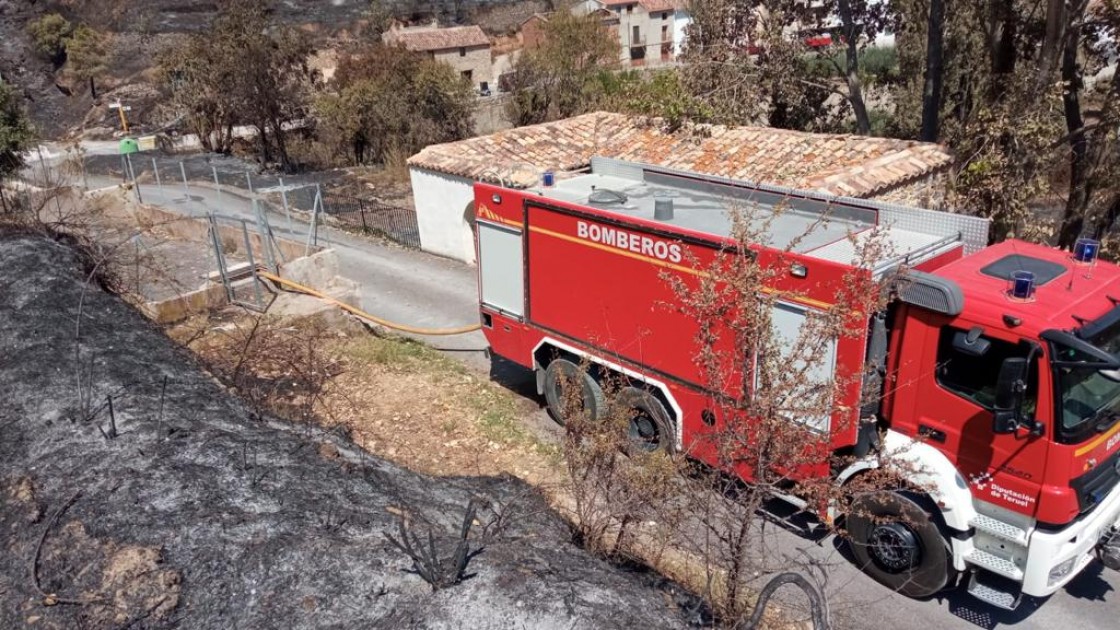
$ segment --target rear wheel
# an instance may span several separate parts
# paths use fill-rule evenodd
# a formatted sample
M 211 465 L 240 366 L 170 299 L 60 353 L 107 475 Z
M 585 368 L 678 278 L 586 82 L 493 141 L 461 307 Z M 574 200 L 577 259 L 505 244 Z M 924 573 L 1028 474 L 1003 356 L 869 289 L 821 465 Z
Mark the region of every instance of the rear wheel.
M 674 448 L 675 434 L 671 418 L 664 406 L 656 397 L 646 390 L 633 387 L 625 387 L 619 393 L 618 399 L 620 404 L 625 406 L 626 415 L 627 449 L 630 453 L 672 452 Z
M 573 362 L 563 359 L 555 359 L 548 364 L 544 376 L 544 392 L 549 414 L 558 424 L 563 425 L 575 414 L 587 413 L 590 420 L 596 420 L 602 417 L 606 406 L 602 390 L 593 377 Z
M 929 514 L 914 501 L 897 493 L 883 491 L 861 495 L 855 498 L 846 521 L 853 553 L 863 571 L 881 583 L 909 597 L 928 597 L 944 589 L 949 581 L 950 573 L 948 544 Z

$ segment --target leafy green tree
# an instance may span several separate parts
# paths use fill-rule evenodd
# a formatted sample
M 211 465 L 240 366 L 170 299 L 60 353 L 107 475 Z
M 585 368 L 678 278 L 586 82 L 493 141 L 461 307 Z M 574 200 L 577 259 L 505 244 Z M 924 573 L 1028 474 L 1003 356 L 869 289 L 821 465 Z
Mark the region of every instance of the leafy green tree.
M 700 123 L 711 122 L 713 115 L 711 109 L 700 99 L 692 95 L 686 88 L 678 71 L 671 69 L 664 69 L 645 74 L 633 71 L 618 74 L 604 73 L 601 77 L 605 87 L 605 97 L 602 105 L 605 109 L 648 117 L 656 120 L 668 131 L 675 131 L 687 122 Z
M 301 31 L 273 23 L 266 2 L 259 0 L 231 0 L 208 29 L 165 51 L 159 57 L 159 65 L 165 86 L 206 149 L 229 151 L 234 125 L 247 124 L 256 128 L 258 156 L 262 163 L 278 162 L 285 169 L 290 167 L 285 126 L 306 114 L 317 76 L 307 63 L 313 47 Z
M 370 6 L 366 13 L 366 19 L 368 23 L 368 35 L 374 39 L 379 39 L 381 35 L 391 27 L 394 17 L 393 6 L 391 0 L 370 0 Z
M 49 13 L 28 23 L 27 30 L 32 39 L 37 51 L 56 65 L 60 65 L 65 58 L 67 40 L 72 31 L 72 24 L 58 13 Z
M 78 25 L 65 41 L 66 55 L 66 66 L 79 81 L 88 81 L 91 97 L 96 98 L 95 79 L 107 72 L 110 59 L 110 42 L 108 36 L 100 33 L 85 25 Z
M 340 62 L 332 85 L 334 92 L 319 97 L 314 106 L 319 137 L 343 161 L 359 164 L 400 160 L 430 144 L 458 140 L 473 134 L 473 114 L 475 99 L 471 84 L 448 65 L 404 49 L 376 44 Z
M 15 89 L 0 81 L 0 201 L 3 201 L 5 211 L 7 211 L 7 201 L 3 199 L 2 181 L 20 171 L 24 165 L 23 155 L 32 148 L 35 138 L 35 133 Z
M 178 45 L 164 49 L 157 56 L 157 65 L 161 82 L 170 95 L 170 101 L 182 115 L 186 128 L 198 137 L 205 151 L 227 153 L 232 150 L 233 128 L 240 121 L 235 104 L 229 96 L 233 87 L 232 75 L 217 70 L 225 62 L 205 37 L 192 37 Z
M 889 6 L 899 27 L 899 56 L 903 74 L 923 79 L 906 82 L 892 95 L 896 104 L 896 134 L 917 137 L 920 119 L 923 139 L 945 142 L 961 159 L 953 186 L 958 207 L 994 219 L 994 239 L 1014 235 L 1050 241 L 1067 248 L 1085 231 L 1105 237 L 1120 217 L 1120 187 L 1115 176 L 1120 171 L 1116 129 L 1120 126 L 1120 81 L 1114 76 L 1090 89 L 1088 78 L 1110 63 L 1110 45 L 1120 33 L 1120 4 L 1117 0 L 1061 2 L 1049 0 L 1034 6 L 1012 0 L 960 0 L 942 15 L 934 14 L 938 7 L 923 0 L 892 0 Z M 1044 195 L 1064 195 L 1064 206 L 1057 227 L 1045 225 L 1030 206 Z M 932 44 L 941 36 L 941 50 Z
M 516 126 L 534 124 L 569 117 L 595 109 L 603 102 L 605 85 L 602 74 L 616 69 L 619 62 L 619 42 L 595 16 L 579 17 L 564 11 L 558 11 L 552 15 L 543 28 L 544 41 L 540 47 L 522 53 L 512 68 L 510 84 L 511 95 L 507 103 L 507 115 Z
M 695 0 L 689 5 L 694 20 L 689 27 L 683 59 L 686 85 L 693 94 L 705 100 L 719 121 L 731 124 L 757 123 L 760 119 L 775 127 L 817 131 L 840 130 L 846 117 L 854 118 L 856 132 L 866 135 L 871 132 L 871 113 L 863 95 L 870 75 L 861 68 L 870 44 L 886 24 L 883 4 L 857 0 L 826 0 L 822 5 L 798 0 Z M 831 33 L 834 44 L 816 47 L 809 44 L 808 35 L 823 28 L 823 15 L 839 15 L 840 27 Z

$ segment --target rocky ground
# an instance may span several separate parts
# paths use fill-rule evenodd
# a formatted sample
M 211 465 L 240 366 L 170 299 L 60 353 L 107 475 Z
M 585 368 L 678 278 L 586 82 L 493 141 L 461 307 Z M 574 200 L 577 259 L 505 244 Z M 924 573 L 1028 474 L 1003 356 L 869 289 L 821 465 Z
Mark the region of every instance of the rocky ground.
M 368 627 L 401 628 L 585 628 L 678 627 L 686 625 L 689 600 L 648 574 L 624 572 L 570 545 L 566 527 L 526 485 L 510 477 L 430 478 L 366 454 L 346 437 L 261 415 L 228 394 L 194 360 L 117 297 L 85 281 L 89 268 L 71 247 L 42 237 L 8 233 L 0 236 L 0 371 L 6 390 L 0 405 L 0 549 L 0 627 L 91 628 Z M 468 541 L 482 551 L 470 561 L 463 583 L 434 593 L 411 569 L 412 562 L 387 540 L 404 518 L 425 539 L 430 529 L 440 556 L 449 556 L 470 500 L 480 506 Z

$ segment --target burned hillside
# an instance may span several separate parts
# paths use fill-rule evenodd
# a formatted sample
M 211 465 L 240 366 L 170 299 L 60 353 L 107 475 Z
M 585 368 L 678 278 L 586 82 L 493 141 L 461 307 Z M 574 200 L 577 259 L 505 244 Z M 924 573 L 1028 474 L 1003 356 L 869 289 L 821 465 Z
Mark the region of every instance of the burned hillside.
M 683 627 L 687 621 L 676 591 L 645 575 L 620 571 L 571 545 L 566 525 L 527 486 L 507 478 L 428 478 L 360 452 L 348 439 L 262 416 L 228 394 L 183 351 L 118 298 L 85 281 L 89 271 L 70 247 L 36 236 L 0 235 L 0 377 L 7 387 L 0 408 L 0 545 L 0 627 L 89 628 L 185 627 L 572 628 Z M 469 501 L 478 507 L 469 540 L 474 555 L 460 584 L 436 592 L 410 569 L 413 563 L 385 537 L 398 535 L 402 515 L 426 545 L 429 530 L 442 557 L 452 555 Z

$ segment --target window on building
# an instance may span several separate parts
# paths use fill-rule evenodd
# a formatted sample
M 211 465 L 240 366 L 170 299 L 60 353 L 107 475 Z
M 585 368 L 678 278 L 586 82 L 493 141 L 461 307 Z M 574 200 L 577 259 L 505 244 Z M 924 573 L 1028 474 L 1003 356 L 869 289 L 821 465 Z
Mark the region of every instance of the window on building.
M 473 82 L 473 71 L 471 70 L 463 70 L 465 71 L 461 71 L 461 76 L 465 79 Z
M 633 9 L 633 5 L 627 5 L 626 7 L 626 11 L 628 14 L 632 13 Z
M 668 30 L 668 26 L 661 26 L 661 41 L 664 42 L 670 39 Z
M 465 57 L 466 55 L 466 48 L 464 47 L 460 47 L 459 52 L 459 56 L 461 57 Z
M 1026 344 L 1016 344 L 988 337 L 981 336 L 980 340 L 990 343 L 988 350 L 981 356 L 974 356 L 957 350 L 954 346 L 954 339 L 958 334 L 967 335 L 969 331 L 947 326 L 942 328 L 939 341 L 936 370 L 936 381 L 944 388 L 980 406 L 990 410 L 994 405 L 998 375 L 1004 359 L 1011 357 L 1028 357 L 1030 350 Z M 1038 361 L 1036 357 L 1029 367 L 1028 383 L 1024 398 L 1024 411 L 1033 415 L 1036 407 L 1038 376 Z
M 667 20 L 668 16 L 668 14 L 667 12 L 663 12 L 661 16 L 662 21 L 663 20 Z

